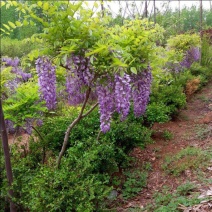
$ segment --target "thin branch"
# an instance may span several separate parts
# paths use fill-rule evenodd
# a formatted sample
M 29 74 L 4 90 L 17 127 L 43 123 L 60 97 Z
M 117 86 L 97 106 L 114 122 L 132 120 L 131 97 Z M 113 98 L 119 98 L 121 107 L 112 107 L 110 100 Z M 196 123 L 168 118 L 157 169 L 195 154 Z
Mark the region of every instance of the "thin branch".
M 100 103 L 97 102 L 96 104 L 91 107 L 89 111 L 88 111 L 84 114 L 81 116 L 83 118 L 90 114 L 98 105 Z
M 86 96 L 84 101 L 80 112 L 77 118 L 71 123 L 67 129 L 67 131 L 66 131 L 63 143 L 63 145 L 59 154 L 57 162 L 56 167 L 59 168 L 61 162 L 62 156 L 63 156 L 67 146 L 70 133 L 73 128 L 82 118 L 83 112 L 88 101 L 91 90 L 91 88 L 89 87 L 86 93 Z
M 97 137 L 97 141 L 98 141 L 102 131 L 100 130 Z

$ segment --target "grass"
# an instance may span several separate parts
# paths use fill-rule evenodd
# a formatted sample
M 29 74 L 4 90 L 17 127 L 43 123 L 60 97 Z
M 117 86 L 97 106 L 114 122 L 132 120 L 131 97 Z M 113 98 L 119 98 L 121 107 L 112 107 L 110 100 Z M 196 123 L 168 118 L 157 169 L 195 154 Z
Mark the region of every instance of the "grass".
M 198 193 L 193 192 L 196 187 L 195 185 L 189 182 L 186 183 L 178 187 L 175 192 L 171 192 L 169 188 L 165 186 L 161 192 L 156 192 L 154 195 L 154 203 L 150 205 L 146 205 L 148 206 L 143 210 L 147 211 L 162 212 L 169 212 L 171 211 L 176 212 L 181 211 L 183 210 L 179 209 L 179 205 L 183 205 L 186 207 L 192 206 L 198 204 L 201 200 L 197 198 L 200 194 Z
M 208 125 L 202 124 L 204 125 L 197 125 L 195 129 L 196 133 L 196 138 L 200 140 L 202 140 L 207 139 L 210 135 L 212 131 L 211 127 Z
M 206 151 L 204 151 L 198 148 L 192 147 L 187 147 L 179 152 L 175 155 L 174 156 L 172 155 L 166 157 L 164 162 L 162 166 L 163 170 L 168 174 L 173 174 L 174 176 L 178 176 L 183 172 L 186 170 L 191 169 L 195 170 L 207 164 L 210 158 Z

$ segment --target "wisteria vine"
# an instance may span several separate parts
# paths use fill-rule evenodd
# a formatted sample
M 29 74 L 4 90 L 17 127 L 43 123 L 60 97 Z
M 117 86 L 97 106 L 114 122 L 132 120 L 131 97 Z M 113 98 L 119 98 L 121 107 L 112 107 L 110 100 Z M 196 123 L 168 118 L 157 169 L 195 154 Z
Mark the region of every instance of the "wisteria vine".
M 136 74 L 132 74 L 130 75 L 125 73 L 124 76 L 120 76 L 118 73 L 113 76 L 109 75 L 102 76 L 95 80 L 94 70 L 90 62 L 90 58 L 79 55 L 71 55 L 66 61 L 64 66 L 66 69 L 66 91 L 68 95 L 68 102 L 72 105 L 77 105 L 82 103 L 85 98 L 85 94 L 84 89 L 89 87 L 92 88 L 89 99 L 98 101 L 99 105 L 100 121 L 100 127 L 102 132 L 106 132 L 109 131 L 113 113 L 118 112 L 122 121 L 126 118 L 129 113 L 131 102 L 133 102 L 135 116 L 140 116 L 145 112 L 149 99 L 152 77 L 150 67 L 143 71 Z M 56 109 L 56 68 L 48 57 L 38 57 L 35 64 L 38 76 L 38 82 L 41 93 L 41 99 L 45 100 L 47 108 L 50 110 Z M 4 60 L 6 66 L 13 66 L 12 71 L 17 73 L 21 76 L 22 81 L 27 80 L 31 75 L 24 75 L 18 67 L 19 59 L 15 58 L 14 60 L 8 58 Z M 30 127 L 35 120 L 26 119 L 26 128 L 28 133 L 32 132 Z M 12 123 L 8 120 L 8 124 L 12 127 Z M 42 124 L 41 122 L 36 124 Z

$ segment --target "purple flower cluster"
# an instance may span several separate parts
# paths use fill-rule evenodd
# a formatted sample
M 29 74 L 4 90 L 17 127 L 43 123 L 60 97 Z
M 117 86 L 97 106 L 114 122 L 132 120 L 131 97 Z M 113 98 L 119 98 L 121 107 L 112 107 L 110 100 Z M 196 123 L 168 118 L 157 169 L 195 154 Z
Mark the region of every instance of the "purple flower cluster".
M 131 86 L 130 84 L 131 80 L 129 75 L 125 74 L 123 78 L 118 75 L 115 75 L 115 97 L 116 111 L 121 114 L 121 120 L 124 120 L 127 116 L 129 112 L 130 108 L 131 90 Z
M 82 88 L 86 86 L 91 86 L 92 83 L 94 78 L 94 74 L 92 73 L 92 69 L 89 58 L 84 58 L 86 57 L 73 55 L 67 59 L 65 66 L 67 67 L 66 86 L 66 90 L 68 94 L 68 98 L 69 104 L 73 105 L 77 105 L 83 102 L 85 98 L 85 92 L 82 92 Z M 91 95 L 94 99 L 96 94 L 92 92 Z
M 111 117 L 115 110 L 114 97 L 114 82 L 110 80 L 110 78 L 107 79 L 109 79 L 108 81 L 106 85 L 105 85 L 98 83 L 96 90 L 97 92 L 99 105 L 100 119 L 100 127 L 102 132 L 106 133 L 110 129 Z
M 36 68 L 38 75 L 38 83 L 40 88 L 41 94 L 41 98 L 46 101 L 46 105 L 49 110 L 54 109 L 55 109 L 56 105 L 56 72 L 55 74 L 56 67 L 52 65 L 52 64 L 49 58 L 44 56 L 39 58 L 36 61 Z
M 98 84 L 96 89 L 98 98 L 99 105 L 100 119 L 101 124 L 100 127 L 102 132 L 107 132 L 110 128 L 111 119 L 112 115 L 115 111 L 121 114 L 121 120 L 124 120 L 127 116 L 129 112 L 130 108 L 130 102 L 132 97 L 134 104 L 134 112 L 135 116 L 139 116 L 144 113 L 149 100 L 150 90 L 152 78 L 151 71 L 147 70 L 137 75 L 133 74 L 132 76 L 126 74 L 122 77 L 116 74 L 113 81 L 109 76 L 106 81 L 106 85 Z
M 133 75 L 131 78 L 133 84 L 132 87 L 132 96 L 134 104 L 134 113 L 136 117 L 141 116 L 145 111 L 149 100 L 150 90 L 152 79 L 152 75 L 150 70 L 147 70 L 143 72 L 136 75 Z
M 5 85 L 13 92 L 14 92 L 18 85 L 20 83 L 28 81 L 28 79 L 32 77 L 31 73 L 29 73 L 23 72 L 22 68 L 19 65 L 20 61 L 17 57 L 13 59 L 8 57 L 4 57 L 3 59 L 2 57 L 2 61 L 6 67 L 12 67 L 11 72 L 12 73 L 16 75 L 16 78 L 12 80 L 9 80 Z
M 180 64 L 181 66 L 186 68 L 190 68 L 191 66 L 194 62 L 199 60 L 200 58 L 200 52 L 199 48 L 195 47 L 191 47 L 186 53 L 186 54 L 183 60 Z

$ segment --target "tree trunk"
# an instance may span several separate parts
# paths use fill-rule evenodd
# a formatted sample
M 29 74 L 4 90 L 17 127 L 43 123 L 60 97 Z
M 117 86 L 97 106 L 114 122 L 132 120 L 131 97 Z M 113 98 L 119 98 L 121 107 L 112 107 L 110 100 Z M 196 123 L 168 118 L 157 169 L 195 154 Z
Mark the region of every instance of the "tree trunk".
M 181 32 L 181 11 L 180 0 L 178 1 L 179 5 L 179 32 Z
M 66 131 L 62 147 L 60 152 L 58 158 L 57 162 L 56 167 L 59 168 L 61 161 L 62 157 L 64 154 L 68 143 L 69 137 L 70 134 L 72 129 L 73 129 L 75 125 L 79 123 L 79 121 L 88 115 L 97 107 L 98 103 L 95 104 L 90 108 L 91 109 L 84 114 L 83 113 L 86 106 L 87 102 L 88 101 L 91 90 L 91 88 L 88 88 L 87 93 L 86 91 L 86 96 L 84 101 L 80 112 L 78 116 L 69 126 Z
M 146 19 L 148 15 L 148 10 L 147 9 L 148 5 L 147 4 L 147 0 L 145 0 L 145 15 Z
M 102 18 L 104 17 L 104 4 L 103 0 L 101 0 L 101 6 Z
M 154 0 L 153 4 L 154 4 L 153 8 L 154 6 L 154 24 L 156 24 L 156 4 L 155 0 Z
M 202 29 L 202 20 L 203 22 L 202 15 L 203 11 L 202 4 L 202 0 L 200 0 L 200 32 Z
M 0 129 L 2 140 L 2 144 L 5 160 L 5 165 L 7 178 L 9 186 L 11 186 L 13 181 L 13 177 L 11 164 L 10 157 L 8 141 L 8 138 L 6 128 L 3 111 L 2 106 L 2 101 L 0 97 Z M 16 212 L 16 208 L 14 203 L 13 203 L 11 198 L 13 197 L 13 190 L 11 189 L 8 191 L 9 195 L 9 199 L 8 197 L 10 204 L 10 212 Z

